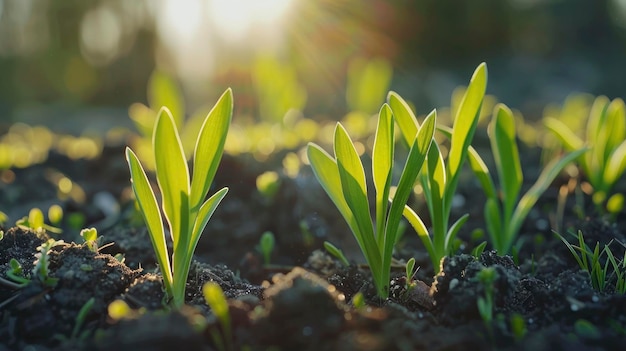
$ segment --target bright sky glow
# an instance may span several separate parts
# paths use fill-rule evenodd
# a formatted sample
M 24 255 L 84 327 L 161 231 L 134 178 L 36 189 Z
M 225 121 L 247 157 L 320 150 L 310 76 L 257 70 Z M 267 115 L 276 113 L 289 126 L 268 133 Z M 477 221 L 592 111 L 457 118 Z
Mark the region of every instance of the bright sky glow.
M 292 0 L 209 0 L 208 13 L 210 19 L 219 33 L 221 37 L 227 40 L 239 41 L 250 35 L 257 30 L 263 30 L 273 26 L 280 27 L 277 24 L 283 19 L 291 4 Z

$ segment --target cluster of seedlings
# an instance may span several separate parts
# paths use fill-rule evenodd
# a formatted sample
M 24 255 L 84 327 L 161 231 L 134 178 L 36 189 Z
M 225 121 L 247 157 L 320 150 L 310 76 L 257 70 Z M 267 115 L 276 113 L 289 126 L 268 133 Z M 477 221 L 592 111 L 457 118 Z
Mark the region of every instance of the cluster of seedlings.
M 478 127 L 487 85 L 487 66 L 481 63 L 476 70 L 455 111 L 451 127 L 440 124 L 435 109 L 420 122 L 408 103 L 397 93 L 390 92 L 378 115 L 371 155 L 371 183 L 355 144 L 342 123 L 337 123 L 334 131 L 332 155 L 311 141 L 306 148 L 306 155 L 315 176 L 346 222 L 363 254 L 379 299 L 383 302 L 394 295 L 392 273 L 396 245 L 404 229 L 404 218 L 417 233 L 431 260 L 435 275 L 443 269 L 443 262 L 457 251 L 457 235 L 469 218 L 469 213 L 453 219 L 452 211 L 463 167 L 468 164 L 485 194 L 484 222 L 488 240 L 477 244 L 472 251 L 477 258 L 488 247 L 500 256 L 517 255 L 518 236 L 522 225 L 541 196 L 568 165 L 577 164 L 594 189 L 593 201 L 603 213 L 616 213 L 622 210 L 624 197 L 611 191 L 626 169 L 626 115 L 623 101 L 597 98 L 590 113 L 585 140 L 556 118 L 546 119 L 545 123 L 566 151 L 546 165 L 534 184 L 522 195 L 523 173 L 517 142 L 516 119 L 512 111 L 503 104 L 496 104 L 487 130 L 495 169 L 488 167 L 481 154 L 471 144 Z M 185 309 L 186 292 L 193 255 L 201 235 L 229 188 L 222 188 L 207 198 L 223 154 L 233 112 L 233 92 L 229 88 L 202 121 L 193 149 L 183 143 L 177 127 L 177 116 L 166 107 L 161 107 L 151 130 L 144 133 L 151 136 L 151 162 L 146 168 L 131 148 L 125 149 L 135 199 L 146 226 L 155 252 L 164 293 L 163 302 L 175 311 Z M 616 257 L 607 244 L 603 249 L 598 243 L 593 249 L 585 243 L 582 231 L 578 231 L 576 243 L 559 236 L 582 270 L 588 271 L 592 286 L 600 292 L 610 288 L 622 294 L 626 292 L 626 257 Z M 44 290 L 54 290 L 60 278 L 49 275 L 49 255 L 61 242 L 50 238 L 40 244 L 34 261 L 27 265 L 12 257 L 0 281 L 5 286 L 17 290 L 36 284 Z M 221 351 L 234 349 L 229 304 L 220 284 L 209 282 L 202 287 L 202 294 L 218 323 L 211 333 L 214 346 Z M 494 286 L 498 281 L 498 271 L 487 266 L 477 274 L 484 293 L 476 299 L 476 308 L 491 334 L 494 317 Z M 43 222 L 43 214 L 37 209 L 16 224 L 37 232 L 55 232 L 56 228 Z M 85 317 L 94 306 L 95 300 L 89 299 L 79 308 L 74 329 L 65 338 L 75 339 L 88 337 L 81 332 Z M 423 287 L 415 279 L 415 258 L 405 262 L 404 294 L 414 294 Z M 135 313 L 122 299 L 106 305 L 108 315 L 117 321 Z M 96 254 L 102 249 L 97 231 L 91 227 L 80 232 L 86 249 Z M 275 240 L 271 232 L 265 232 L 258 246 L 268 267 Z M 408 205 L 417 187 L 427 210 L 428 220 Z M 338 247 L 326 241 L 325 249 L 347 267 L 351 264 Z M 363 294 L 357 293 L 350 298 L 355 309 L 364 309 Z M 154 169 L 159 191 L 154 192 L 145 169 Z M 523 320 L 511 323 L 521 338 L 524 332 Z M 187 163 L 188 155 L 193 158 L 191 171 Z M 400 155 L 407 155 L 398 167 Z M 400 151 L 395 148 L 397 143 L 404 146 Z

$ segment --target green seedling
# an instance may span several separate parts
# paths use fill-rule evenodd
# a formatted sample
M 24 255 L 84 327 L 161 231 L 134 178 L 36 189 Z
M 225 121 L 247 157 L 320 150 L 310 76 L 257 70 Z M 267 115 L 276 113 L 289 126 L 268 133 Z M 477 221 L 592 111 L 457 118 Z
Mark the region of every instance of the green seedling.
M 593 103 L 587 121 L 586 132 L 584 136 L 577 135 L 568 125 L 559 119 L 548 117 L 544 119 L 544 124 L 557 138 L 564 148 L 571 151 L 580 149 L 586 146 L 591 150 L 583 155 L 579 155 L 578 162 L 582 170 L 592 186 L 594 192 L 592 198 L 598 209 L 603 211 L 604 204 L 608 201 L 611 205 L 611 212 L 622 210 L 618 205 L 623 202 L 623 194 L 611 194 L 614 185 L 622 176 L 626 170 L 626 109 L 623 100 L 619 99 L 610 100 L 606 97 L 600 96 Z
M 16 221 L 16 226 L 20 227 L 23 229 L 31 229 L 37 232 L 46 231 L 57 234 L 61 233 L 63 231 L 59 228 L 57 228 L 44 223 L 44 217 L 43 212 L 37 208 L 33 208 L 29 211 L 29 215 L 20 219 Z
M 21 264 L 14 258 L 12 258 L 9 263 L 10 268 L 6 273 L 7 277 L 11 279 L 13 282 L 18 283 L 16 287 L 20 288 L 25 286 L 30 283 L 30 279 L 24 275 L 24 272 Z
M 436 112 L 431 113 L 424 121 L 422 126 L 416 126 L 409 142 L 411 147 L 394 195 L 390 202 L 390 193 L 394 160 L 394 119 L 390 105 L 384 104 L 379 113 L 372 155 L 372 170 L 375 193 L 375 225 L 372 223 L 364 168 L 353 143 L 341 122 L 336 125 L 334 136 L 334 158 L 316 144 L 310 143 L 307 149 L 307 155 L 314 173 L 320 183 L 348 224 L 371 270 L 377 293 L 380 298 L 387 299 L 389 292 L 391 260 L 394 246 L 397 240 L 398 227 L 402 218 L 402 213 L 430 147 L 434 132 L 436 120 Z
M 419 269 L 419 267 L 415 268 L 415 260 L 412 256 L 406 263 L 405 268 L 406 285 L 405 287 L 407 292 L 411 290 L 415 287 L 415 283 L 414 279 L 416 274 Z
M 186 282 L 193 254 L 202 233 L 212 215 L 229 189 L 223 188 L 205 201 L 222 156 L 225 141 L 232 116 L 233 103 L 232 91 L 228 88 L 205 119 L 198 135 L 193 159 L 193 175 L 190 182 L 190 173 L 173 117 L 167 108 L 162 108 L 157 118 L 153 134 L 153 149 L 156 163 L 156 175 L 162 201 L 162 216 L 154 193 L 142 165 L 135 154 L 130 148 L 125 149 L 131 175 L 132 187 L 141 212 L 148 229 L 161 271 L 166 292 L 174 307 L 181 307 L 184 303 Z M 167 221 L 173 245 L 173 251 L 171 261 L 167 250 L 163 221 Z
M 497 273 L 493 267 L 485 267 L 477 274 L 477 278 L 484 288 L 484 296 L 478 297 L 477 302 L 478 311 L 484 323 L 491 336 L 493 331 L 492 326 L 494 306 L 494 283 L 498 276 Z
M 93 228 L 87 228 L 83 229 L 80 231 L 80 235 L 83 239 L 90 251 L 97 253 L 99 248 L 100 240 L 101 242 L 101 237 L 98 237 L 97 231 L 96 229 L 92 227 Z
M 2 226 L 6 224 L 8 220 L 8 216 L 4 212 L 0 211 L 0 226 Z
M 58 282 L 58 278 L 51 277 L 49 274 L 49 253 L 52 248 L 59 245 L 64 244 L 63 240 L 58 240 L 50 239 L 36 248 L 38 252 L 35 254 L 35 258 L 32 276 L 36 277 L 44 286 L 51 287 L 55 287 Z
M 520 192 L 523 182 L 523 176 L 518 148 L 516 140 L 515 121 L 513 114 L 509 108 L 502 104 L 496 104 L 491 123 L 489 127 L 491 147 L 500 185 L 497 189 L 485 163 L 473 148 L 469 150 L 469 162 L 487 197 L 484 211 L 488 234 L 493 248 L 501 255 L 509 254 L 517 239 L 519 231 L 528 214 L 539 198 L 547 189 L 564 168 L 575 159 L 585 153 L 585 149 L 576 150 L 550 163 L 546 166 L 533 186 L 520 198 Z
M 486 247 L 487 243 L 486 241 L 483 241 L 472 249 L 471 253 L 473 257 L 479 258 L 484 251 L 485 247 Z
M 209 282 L 204 285 L 202 290 L 205 300 L 210 307 L 221 327 L 221 332 L 215 329 L 211 329 L 211 336 L 217 349 L 222 351 L 233 350 L 233 342 L 230 312 L 227 300 L 220 286 L 214 282 Z
M 55 335 L 55 338 L 62 342 L 66 342 L 74 340 L 83 341 L 87 339 L 91 332 L 90 330 L 85 330 L 81 331 L 85 323 L 86 318 L 89 313 L 92 309 L 96 298 L 92 297 L 84 303 L 75 318 L 75 323 L 71 333 L 69 337 L 62 335 Z
M 516 342 L 518 342 L 524 338 L 528 332 L 528 329 L 524 318 L 522 314 L 517 313 L 513 313 L 510 318 L 510 324 L 511 332 Z
M 428 152 L 428 158 L 424 170 L 418 178 L 424 194 L 432 224 L 432 235 L 418 215 L 406 205 L 403 214 L 418 234 L 430 257 L 435 273 L 439 273 L 441 259 L 450 254 L 454 247 L 457 234 L 468 218 L 467 214 L 462 216 L 449 227 L 453 200 L 459 180 L 462 166 L 466 158 L 477 124 L 487 83 L 487 65 L 483 63 L 478 66 L 473 75 L 457 110 L 450 136 L 451 141 L 449 153 L 445 163 L 439 147 L 434 141 Z M 413 112 L 407 103 L 396 93 L 390 92 L 388 100 L 401 131 L 403 138 L 407 145 L 411 144 L 416 131 L 419 126 Z
M 324 241 L 323 245 L 327 252 L 331 255 L 336 258 L 347 268 L 350 264 L 347 258 L 341 249 L 340 249 L 331 243 L 327 241 Z
M 607 287 L 608 282 L 615 282 L 614 290 L 622 294 L 626 293 L 626 253 L 623 260 L 618 261 L 613 254 L 609 246 L 612 242 L 606 245 L 600 251 L 600 244 L 597 242 L 593 250 L 585 243 L 582 231 L 579 230 L 577 236 L 578 245 L 572 244 L 559 234 L 554 232 L 566 246 L 571 253 L 581 269 L 589 273 L 592 287 L 599 291 L 604 291 Z
M 275 238 L 272 232 L 267 231 L 262 234 L 259 244 L 259 249 L 262 255 L 263 255 L 264 263 L 267 267 L 269 265 L 271 260 L 271 256 L 275 246 Z

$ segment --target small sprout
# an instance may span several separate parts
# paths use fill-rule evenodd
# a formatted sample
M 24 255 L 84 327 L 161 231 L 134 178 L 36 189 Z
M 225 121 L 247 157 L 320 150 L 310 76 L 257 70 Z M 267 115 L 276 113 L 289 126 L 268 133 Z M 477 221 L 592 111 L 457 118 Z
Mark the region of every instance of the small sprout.
M 365 305 L 365 300 L 364 296 L 362 292 L 358 292 L 353 296 L 352 300 L 352 304 L 354 307 L 354 308 L 358 310 L 363 308 L 366 304 Z
M 84 339 L 88 335 L 89 331 L 87 330 L 84 331 L 83 334 L 79 334 L 81 329 L 85 322 L 86 317 L 93 307 L 95 303 L 95 298 L 91 297 L 81 308 L 75 320 L 75 324 L 71 335 L 71 339 Z
M 57 204 L 53 204 L 48 210 L 48 217 L 51 224 L 55 225 L 55 226 L 60 224 L 62 220 L 63 216 L 63 210 L 61 206 Z
M 97 229 L 92 227 L 90 228 L 85 228 L 80 231 L 80 235 L 83 239 L 85 244 L 89 249 L 91 251 L 95 253 L 99 252 L 98 251 L 100 238 L 98 237 L 97 230 Z
M 0 230 L 0 241 L 3 240 L 4 236 L 4 231 Z
M 272 232 L 266 231 L 261 236 L 259 244 L 259 248 L 263 256 L 264 262 L 266 266 L 270 264 L 271 256 L 275 246 L 275 238 Z
M 348 260 L 342 250 L 337 247 L 331 243 L 327 241 L 326 240 L 323 244 L 328 253 L 339 260 L 346 268 L 350 265 Z
M 118 253 L 114 255 L 114 257 L 118 262 L 123 263 L 125 262 L 125 257 L 123 253 Z
M 217 319 L 221 327 L 221 334 L 215 329 L 211 329 L 211 335 L 218 350 L 233 350 L 232 344 L 231 321 L 230 313 L 228 303 L 221 287 L 216 282 L 208 282 L 202 287 L 203 295 L 207 303 L 210 307 L 213 313 Z
M 42 284 L 49 287 L 54 287 L 58 282 L 58 278 L 50 277 L 49 274 L 49 251 L 54 247 L 64 243 L 62 240 L 49 239 L 48 241 L 40 245 L 37 249 L 38 253 L 35 254 L 36 260 L 34 261 L 33 276 L 37 277 Z
M 479 258 L 480 256 L 483 252 L 488 242 L 484 241 L 483 242 L 476 246 L 471 252 L 472 256 Z
M 272 171 L 268 171 L 263 173 L 256 178 L 256 182 L 257 190 L 264 196 L 269 199 L 273 198 L 273 197 L 279 189 L 281 181 L 277 172 Z
M 23 228 L 28 228 L 33 230 L 37 232 L 40 232 L 45 230 L 52 233 L 58 234 L 63 231 L 59 228 L 54 227 L 44 223 L 44 217 L 43 212 L 37 208 L 33 208 L 29 211 L 29 215 L 20 219 L 16 222 L 16 226 Z
M 414 278 L 417 273 L 419 269 L 419 267 L 415 268 L 415 260 L 412 256 L 406 263 L 405 267 L 406 285 L 406 290 L 409 291 L 413 289 L 415 287 Z
M 528 332 L 525 320 L 521 314 L 517 313 L 513 313 L 510 318 L 511 331 L 513 335 L 515 340 L 519 342 Z
M 93 266 L 88 264 L 81 264 L 80 267 L 81 270 L 87 272 L 93 271 Z
M 496 270 L 492 267 L 486 267 L 477 273 L 477 280 L 483 285 L 484 291 L 484 296 L 478 297 L 477 302 L 478 311 L 485 325 L 491 336 L 493 336 L 492 326 L 494 305 L 494 283 L 498 276 Z
M 13 257 L 9 262 L 10 269 L 6 273 L 7 277 L 8 277 L 13 281 L 17 283 L 22 287 L 30 283 L 30 279 L 24 276 L 22 265 Z
M 163 279 L 166 295 L 173 307 L 180 308 L 185 304 L 185 289 L 193 254 L 200 238 L 210 219 L 229 189 L 224 187 L 206 199 L 221 160 L 228 131 L 232 117 L 233 102 L 231 89 L 227 89 L 210 112 L 204 118 L 197 136 L 195 149 L 193 153 L 193 165 L 190 171 L 175 118 L 183 118 L 175 112 L 174 116 L 165 105 L 158 114 L 154 126 L 152 140 L 157 181 L 161 200 L 159 202 L 144 169 L 136 153 L 127 146 L 125 153 L 130 172 L 133 192 L 146 225 Z M 168 252 L 164 223 L 167 223 L 173 244 L 173 253 Z

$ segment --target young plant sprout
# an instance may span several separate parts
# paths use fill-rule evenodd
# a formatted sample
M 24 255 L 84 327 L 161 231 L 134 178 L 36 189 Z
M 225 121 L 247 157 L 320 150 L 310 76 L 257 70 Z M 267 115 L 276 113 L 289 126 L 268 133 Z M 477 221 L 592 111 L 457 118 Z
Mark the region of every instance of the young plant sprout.
M 324 241 L 323 245 L 327 252 L 331 255 L 338 259 L 345 267 L 348 267 L 350 264 L 347 258 L 343 252 L 343 251 L 333 244 L 328 241 Z
M 474 149 L 469 149 L 469 161 L 472 169 L 479 180 L 487 197 L 484 211 L 488 234 L 493 248 L 501 255 L 509 254 L 516 241 L 521 226 L 532 208 L 543 193 L 566 166 L 584 153 L 586 149 L 576 150 L 550 163 L 546 166 L 533 186 L 519 199 L 519 195 L 523 182 L 523 176 L 518 148 L 516 141 L 515 121 L 513 114 L 509 108 L 501 103 L 495 106 L 489 130 L 491 146 L 500 185 L 497 189 L 486 165 Z
M 273 232 L 267 231 L 262 234 L 259 244 L 259 249 L 263 256 L 264 263 L 267 267 L 269 265 L 271 260 L 271 256 L 275 246 L 275 238 Z
M 544 124 L 557 138 L 567 151 L 578 150 L 586 146 L 591 150 L 585 154 L 579 154 L 578 162 L 582 170 L 592 186 L 594 192 L 592 198 L 598 209 L 602 210 L 605 203 L 609 206 L 609 212 L 619 212 L 625 199 L 623 194 L 611 194 L 614 185 L 622 176 L 626 170 L 626 108 L 623 100 L 617 99 L 610 101 L 607 97 L 601 96 L 594 101 L 587 121 L 586 132 L 585 136 L 579 136 L 567 125 L 558 119 L 549 117 L 544 119 Z
M 372 170 L 375 193 L 375 224 L 372 223 L 364 168 L 353 143 L 341 123 L 336 124 L 334 139 L 334 158 L 325 152 L 322 148 L 313 143 L 308 143 L 307 154 L 313 171 L 318 180 L 346 221 L 355 237 L 372 273 L 374 283 L 379 298 L 387 299 L 389 292 L 391 260 L 397 236 L 397 229 L 402 218 L 402 212 L 430 147 L 434 132 L 437 114 L 431 113 L 425 120 L 422 126 L 416 126 L 409 140 L 411 147 L 394 196 L 390 201 L 391 180 L 394 161 L 394 120 L 390 106 L 385 103 L 380 110 L 372 155 Z
M 162 199 L 162 213 L 159 209 L 157 200 L 142 166 L 136 155 L 130 148 L 126 148 L 126 157 L 129 165 L 133 190 L 141 212 L 146 223 L 161 272 L 166 292 L 174 307 L 181 307 L 184 303 L 186 281 L 193 255 L 199 239 L 209 220 L 228 190 L 224 188 L 205 200 L 221 159 L 225 142 L 231 119 L 233 106 L 232 91 L 228 88 L 205 119 L 198 135 L 193 160 L 193 175 L 190 180 L 189 171 L 179 135 L 172 116 L 167 108 L 162 108 L 158 115 L 154 129 L 152 142 L 155 160 L 157 180 Z M 168 223 L 170 233 L 173 243 L 173 253 L 170 261 L 165 240 L 164 220 Z
M 439 273 L 441 259 L 451 253 L 458 232 L 468 218 L 467 214 L 462 216 L 449 227 L 453 200 L 459 180 L 461 169 L 467 155 L 477 124 L 487 83 L 487 69 L 486 64 L 482 63 L 476 69 L 457 111 L 453 127 L 450 133 L 451 144 L 448 156 L 445 162 L 439 147 L 435 141 L 428 151 L 427 161 L 424 170 L 418 178 L 424 194 L 432 224 L 432 235 L 418 215 L 406 205 L 403 214 L 416 231 L 429 254 L 435 273 Z M 401 131 L 403 138 L 407 145 L 411 145 L 415 133 L 419 126 L 413 112 L 407 103 L 396 93 L 390 92 L 388 100 Z
M 227 300 L 221 287 L 216 282 L 209 282 L 204 285 L 202 290 L 205 300 L 210 307 L 221 327 L 220 332 L 216 329 L 211 329 L 211 336 L 218 350 L 228 351 L 229 350 L 233 350 L 231 319 Z

